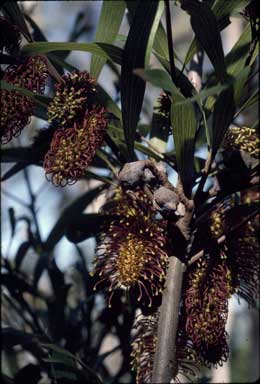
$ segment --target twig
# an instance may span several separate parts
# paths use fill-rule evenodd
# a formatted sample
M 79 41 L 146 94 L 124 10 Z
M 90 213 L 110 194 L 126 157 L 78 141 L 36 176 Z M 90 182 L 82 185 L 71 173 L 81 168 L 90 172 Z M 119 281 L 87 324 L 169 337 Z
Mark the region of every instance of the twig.
M 35 201 L 36 199 L 34 194 L 33 193 L 27 169 L 25 168 L 23 171 L 27 187 L 28 191 L 31 201 L 29 208 L 32 214 L 35 226 L 36 231 L 37 239 L 42 246 L 42 244 L 41 236 L 40 231 L 37 216 L 35 206 Z
M 176 375 L 177 368 L 175 363 L 176 349 L 175 345 L 179 314 L 179 302 L 180 302 L 183 274 L 186 268 L 184 264 L 178 259 L 176 257 L 172 256 L 169 261 L 169 265 L 166 277 L 166 287 L 163 296 L 158 327 L 156 351 L 155 354 L 152 378 L 152 383 L 170 383 L 171 379 Z

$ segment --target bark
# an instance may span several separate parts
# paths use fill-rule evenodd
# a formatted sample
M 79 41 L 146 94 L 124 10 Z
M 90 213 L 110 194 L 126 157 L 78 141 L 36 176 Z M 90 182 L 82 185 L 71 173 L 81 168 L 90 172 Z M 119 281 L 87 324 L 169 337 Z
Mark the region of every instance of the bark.
M 166 278 L 166 287 L 163 295 L 162 304 L 160 310 L 160 314 L 157 337 L 157 342 L 154 362 L 152 379 L 152 383 L 170 383 L 171 379 L 177 374 L 176 357 L 176 347 L 175 345 L 179 314 L 179 305 L 181 294 L 183 275 L 185 267 L 180 260 L 173 256 L 170 258 Z

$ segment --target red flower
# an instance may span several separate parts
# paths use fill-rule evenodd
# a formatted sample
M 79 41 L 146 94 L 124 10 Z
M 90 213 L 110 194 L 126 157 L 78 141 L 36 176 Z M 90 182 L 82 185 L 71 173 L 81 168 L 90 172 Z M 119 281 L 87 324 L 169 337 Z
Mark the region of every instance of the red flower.
M 29 97 L 25 96 L 14 90 L 10 90 L 0 89 L 1 101 L 1 143 L 4 144 L 8 143 L 13 137 L 19 136 L 23 128 L 28 124 L 33 111 L 34 103 Z M 4 80 L 19 87 L 21 87 L 37 93 L 43 93 L 45 85 L 47 81 L 47 67 L 44 59 L 39 56 L 29 58 L 24 64 L 9 66 L 6 70 L 3 79 Z
M 55 94 L 53 99 L 48 108 L 48 119 L 49 123 L 57 123 L 61 127 L 71 127 L 75 121 L 81 121 L 84 116 L 86 109 L 92 109 L 92 104 L 90 101 L 90 97 L 96 92 L 95 85 L 95 80 L 90 77 L 87 71 L 80 72 L 79 70 L 62 76 L 63 81 L 55 85 Z
M 55 186 L 64 186 L 67 184 L 73 184 L 79 179 L 83 177 L 87 168 L 91 163 L 95 154 L 96 149 L 102 145 L 104 135 L 107 125 L 107 121 L 105 118 L 105 108 L 94 108 L 92 111 L 86 111 L 82 122 L 74 122 L 74 124 L 71 128 L 59 129 L 54 133 L 49 150 L 45 156 L 44 163 L 44 168 L 46 173 L 46 177 L 50 179 Z
M 104 228 L 97 250 L 97 255 L 95 265 L 95 271 L 100 278 L 98 284 L 105 283 L 108 287 L 108 291 L 111 292 L 109 300 L 109 306 L 111 306 L 111 300 L 114 290 L 121 288 L 135 292 L 137 301 L 151 306 L 153 297 L 158 295 L 162 292 L 164 285 L 165 274 L 168 258 L 165 248 L 165 235 L 164 222 L 155 220 L 155 214 L 151 203 L 143 192 L 140 189 L 136 194 L 134 199 L 121 191 L 121 198 L 116 201 L 118 207 L 107 208 L 106 212 L 120 215 L 118 219 L 113 221 L 108 228 Z

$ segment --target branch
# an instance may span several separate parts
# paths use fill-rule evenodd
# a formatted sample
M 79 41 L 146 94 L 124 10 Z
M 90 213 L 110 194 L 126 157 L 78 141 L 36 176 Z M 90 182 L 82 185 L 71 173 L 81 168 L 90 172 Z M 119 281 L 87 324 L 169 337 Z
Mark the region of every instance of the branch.
M 169 259 L 169 265 L 166 277 L 166 287 L 163 295 L 162 304 L 160 310 L 160 314 L 158 328 L 156 349 L 153 368 L 152 383 L 170 383 L 171 379 L 176 375 L 177 367 L 175 363 L 176 348 L 175 346 L 178 323 L 179 305 L 181 294 L 183 275 L 186 267 L 180 260 L 173 256 Z

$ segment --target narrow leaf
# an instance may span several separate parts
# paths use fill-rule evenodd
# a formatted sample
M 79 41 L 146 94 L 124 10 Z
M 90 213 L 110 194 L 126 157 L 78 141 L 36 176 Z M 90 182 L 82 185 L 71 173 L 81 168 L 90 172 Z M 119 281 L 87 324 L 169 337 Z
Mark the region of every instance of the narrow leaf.
M 27 164 L 25 163 L 17 163 L 9 169 L 1 178 L 1 181 L 5 181 L 16 174 L 27 166 Z
M 13 22 L 14 24 L 18 25 L 18 26 L 23 34 L 27 40 L 31 41 L 32 39 L 26 24 L 22 13 L 16 1 L 5 1 L 1 7 Z
M 108 43 L 112 44 L 116 37 L 122 21 L 124 14 L 126 5 L 124 1 L 120 0 L 115 1 L 103 1 L 102 6 L 100 17 L 96 34 L 95 41 L 99 42 Z M 90 72 L 91 76 L 98 78 L 106 59 L 95 55 L 93 55 L 91 59 Z
M 122 78 L 122 92 L 121 96 L 122 108 L 122 116 L 126 142 L 128 146 L 129 156 L 129 160 L 133 159 L 134 155 L 134 142 L 137 124 L 142 106 L 145 89 L 145 82 L 133 73 L 134 68 L 143 68 L 147 59 L 146 52 L 150 34 L 158 8 L 158 3 L 154 1 L 150 2 L 139 2 L 132 22 L 128 36 L 123 53 L 122 68 L 121 74 Z
M 244 67 L 246 62 L 247 57 L 249 52 L 251 40 L 251 30 L 250 23 L 248 23 L 245 27 L 237 42 L 235 44 L 225 58 L 225 62 L 228 74 L 233 76 L 237 76 Z
M 23 46 L 22 51 L 24 55 L 33 55 L 37 54 L 42 53 L 42 54 L 55 51 L 80 51 L 92 53 L 109 60 L 113 61 L 121 66 L 122 54 L 122 49 L 118 47 L 109 44 L 101 43 L 87 43 L 55 42 L 34 42 Z
M 15 266 L 16 270 L 20 270 L 19 269 L 23 260 L 26 255 L 27 252 L 31 246 L 31 242 L 28 241 L 24 241 L 20 246 L 15 257 Z
M 62 237 L 65 233 L 65 231 L 71 220 L 76 219 L 77 215 L 79 215 L 86 207 L 88 205 L 108 186 L 101 185 L 87 192 L 78 198 L 73 202 L 65 209 L 56 223 L 48 236 L 44 245 L 46 250 L 52 250 L 57 243 Z
M 174 93 L 173 98 L 171 109 L 171 123 L 173 130 L 174 143 L 175 147 L 176 155 L 177 167 L 181 178 L 185 193 L 188 197 L 190 196 L 195 174 L 193 161 L 194 155 L 194 141 L 196 130 L 196 120 L 194 108 L 192 104 L 181 104 L 177 105 L 177 103 L 185 100 L 184 96 L 180 93 L 178 94 Z
M 217 20 L 214 14 L 206 2 L 202 3 L 196 0 L 183 0 L 181 7 L 189 13 L 191 17 L 190 22 L 193 29 L 200 45 L 204 49 L 208 56 L 212 64 L 216 71 L 218 77 L 221 82 L 225 82 L 224 81 L 226 74 L 225 64 L 224 59 L 224 55 L 220 33 L 218 26 Z
M 15 215 L 15 211 L 13 207 L 9 207 L 8 210 L 9 219 L 11 227 L 11 234 L 12 238 L 15 232 L 16 220 Z
M 229 126 L 232 121 L 235 111 L 234 90 L 232 85 L 229 88 L 221 92 L 216 102 L 213 113 L 212 136 L 212 157 L 213 159 L 218 149 Z

